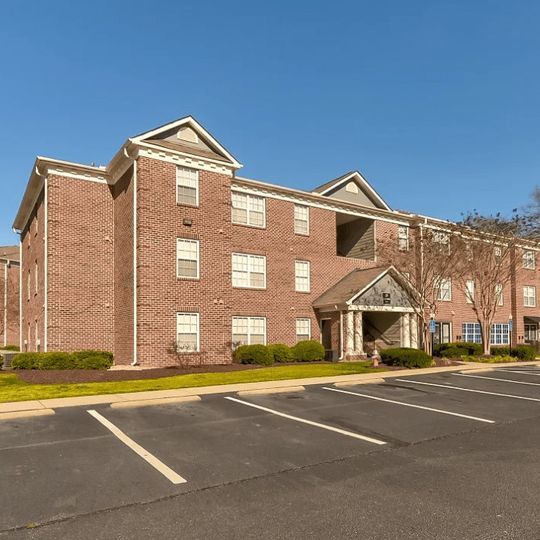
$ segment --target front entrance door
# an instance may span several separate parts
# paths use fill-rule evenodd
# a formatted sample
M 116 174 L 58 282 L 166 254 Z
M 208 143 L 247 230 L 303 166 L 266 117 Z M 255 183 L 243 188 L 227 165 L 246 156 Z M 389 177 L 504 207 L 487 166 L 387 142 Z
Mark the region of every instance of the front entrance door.
M 433 343 L 436 344 L 447 343 L 451 342 L 451 322 L 437 322 L 435 326 L 435 332 L 433 335 Z
M 321 341 L 323 346 L 325 350 L 325 357 L 327 360 L 331 360 L 333 356 L 332 349 L 332 342 L 331 323 L 331 319 L 321 319 Z

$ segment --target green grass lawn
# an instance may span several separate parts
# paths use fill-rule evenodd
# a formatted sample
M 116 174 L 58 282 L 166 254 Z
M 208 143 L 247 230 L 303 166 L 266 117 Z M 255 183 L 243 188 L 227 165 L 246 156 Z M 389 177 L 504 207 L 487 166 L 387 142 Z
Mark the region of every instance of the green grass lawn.
M 351 362 L 346 363 L 311 364 L 301 365 L 288 365 L 240 371 L 213 373 L 189 374 L 153 379 L 146 379 L 125 381 L 66 384 L 30 384 L 23 381 L 14 373 L 0 374 L 0 402 L 35 400 L 51 398 L 69 397 L 157 390 L 175 389 L 228 384 L 271 381 L 313 377 L 359 374 L 385 371 L 385 368 L 372 368 L 370 362 Z

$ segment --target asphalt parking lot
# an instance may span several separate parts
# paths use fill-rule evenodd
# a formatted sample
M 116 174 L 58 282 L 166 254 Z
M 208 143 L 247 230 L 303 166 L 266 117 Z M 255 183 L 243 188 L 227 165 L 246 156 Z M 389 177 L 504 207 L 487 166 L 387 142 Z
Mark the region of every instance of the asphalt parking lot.
M 348 386 L 311 386 L 302 391 L 254 395 L 218 394 L 188 403 L 124 409 L 105 406 L 59 409 L 55 415 L 0 422 L 0 538 L 71 539 L 221 538 L 502 539 L 540 539 L 540 367 L 516 367 L 469 374 L 450 373 L 403 377 L 380 384 Z

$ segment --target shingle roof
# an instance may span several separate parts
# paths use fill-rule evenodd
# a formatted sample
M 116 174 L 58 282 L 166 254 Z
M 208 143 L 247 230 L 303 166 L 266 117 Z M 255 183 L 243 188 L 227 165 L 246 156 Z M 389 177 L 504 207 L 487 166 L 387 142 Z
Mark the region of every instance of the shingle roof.
M 327 189 L 338 183 L 345 178 L 355 173 L 353 172 L 355 171 L 349 171 L 339 177 L 329 181 L 313 189 L 313 192 L 317 193 L 321 193 Z
M 367 269 L 355 269 L 326 291 L 313 302 L 313 307 L 336 304 L 342 304 L 346 302 L 388 270 L 392 266 L 380 266 Z

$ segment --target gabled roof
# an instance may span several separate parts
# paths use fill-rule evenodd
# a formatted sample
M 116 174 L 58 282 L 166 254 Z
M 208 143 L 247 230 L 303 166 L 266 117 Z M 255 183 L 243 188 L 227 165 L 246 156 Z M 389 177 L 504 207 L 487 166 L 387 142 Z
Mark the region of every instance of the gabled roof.
M 366 196 L 373 202 L 376 207 L 390 211 L 391 209 L 388 205 L 363 176 L 357 171 L 351 171 L 314 189 L 313 192 L 321 195 L 325 195 L 329 196 L 341 187 L 344 186 L 351 181 L 354 181 Z
M 348 274 L 313 301 L 314 308 L 332 305 L 341 305 L 353 303 L 354 299 L 363 294 L 388 273 L 401 284 L 404 283 L 404 277 L 397 271 L 395 266 L 381 266 L 364 269 L 357 268 Z M 408 286 L 408 290 L 412 287 Z
M 129 138 L 132 143 L 144 143 L 164 147 L 169 149 L 187 152 L 205 157 L 209 157 L 223 161 L 231 165 L 236 168 L 242 167 L 242 164 L 198 122 L 191 116 L 187 116 Z M 164 140 L 163 136 L 186 127 L 191 128 L 205 144 L 209 150 L 198 148 L 195 144 L 191 145 L 185 142 L 174 143 Z

